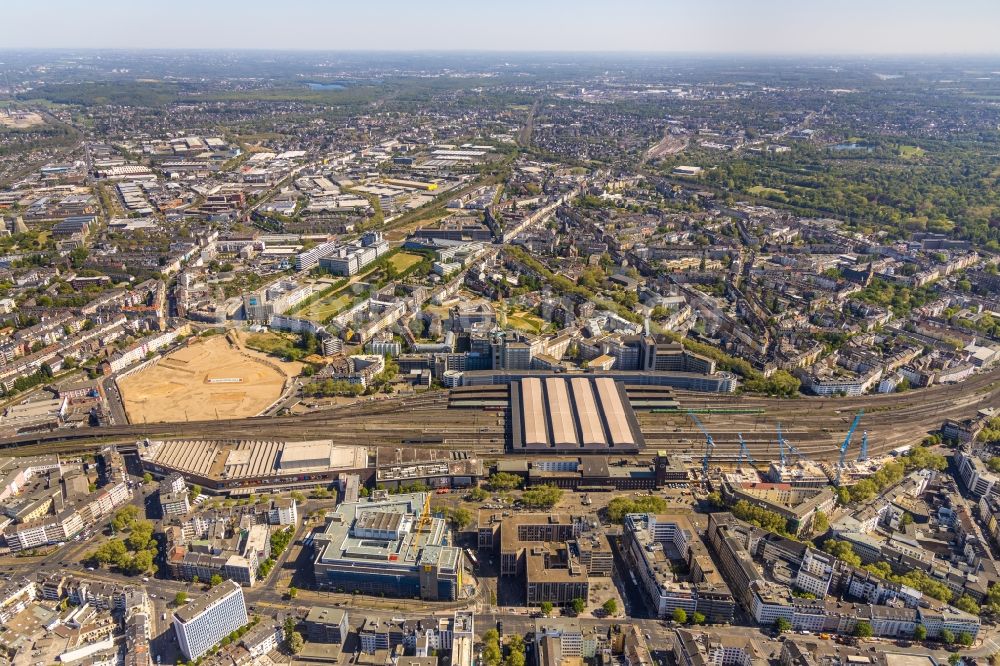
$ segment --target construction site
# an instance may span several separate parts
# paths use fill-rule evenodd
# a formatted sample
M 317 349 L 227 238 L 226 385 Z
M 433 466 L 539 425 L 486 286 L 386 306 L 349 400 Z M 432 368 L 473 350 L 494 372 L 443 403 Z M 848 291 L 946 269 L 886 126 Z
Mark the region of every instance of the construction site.
M 234 332 L 229 335 L 197 339 L 137 372 L 118 379 L 118 384 L 130 423 L 147 423 L 239 418 L 257 416 L 281 396 L 290 378 L 298 374 L 300 364 L 283 362 L 243 347 Z

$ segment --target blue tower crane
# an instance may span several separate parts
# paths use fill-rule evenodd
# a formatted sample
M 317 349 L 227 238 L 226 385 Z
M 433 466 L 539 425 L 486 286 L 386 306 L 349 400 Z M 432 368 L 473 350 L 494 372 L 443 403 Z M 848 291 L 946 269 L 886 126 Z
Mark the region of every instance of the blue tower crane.
M 780 423 L 777 423 L 777 437 L 779 445 L 779 452 L 782 469 L 786 463 L 786 449 L 789 454 L 794 454 L 800 459 L 805 458 L 804 454 L 786 440 L 784 438 L 781 429 Z
M 844 441 L 840 448 L 840 451 L 838 467 L 835 485 L 839 486 L 844 465 L 846 452 L 848 449 L 853 435 L 864 412 L 863 410 L 860 410 L 854 419 L 848 431 Z M 862 446 L 865 447 L 864 443 Z
M 703 476 L 707 479 L 708 470 L 710 457 L 715 445 L 712 437 L 707 431 L 696 415 L 692 412 L 688 412 L 688 414 L 695 423 L 699 429 L 704 435 L 706 439 L 706 447 L 702 462 L 702 468 Z
M 782 434 L 780 422 L 777 425 L 777 438 L 779 446 L 779 450 L 780 464 L 783 469 L 786 463 L 785 454 L 785 441 Z
M 748 463 L 755 468 L 755 462 L 752 457 L 741 433 L 738 433 L 738 438 L 740 443 L 740 447 L 738 459 L 738 469 L 742 469 L 743 460 L 745 455 Z

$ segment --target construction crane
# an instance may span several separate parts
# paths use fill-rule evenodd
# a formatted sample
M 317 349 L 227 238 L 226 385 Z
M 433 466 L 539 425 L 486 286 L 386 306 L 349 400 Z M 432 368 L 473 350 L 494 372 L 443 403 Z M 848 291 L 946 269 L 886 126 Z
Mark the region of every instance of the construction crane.
M 415 556 L 419 553 L 419 549 L 423 544 L 425 536 L 429 529 L 429 525 L 431 517 L 431 493 L 427 492 L 425 496 L 425 502 L 418 520 L 416 531 L 413 541 L 413 547 Z
M 786 463 L 786 448 L 788 453 L 796 455 L 800 459 L 805 458 L 804 454 L 786 440 L 784 438 L 781 429 L 780 421 L 777 425 L 777 437 L 779 445 L 779 452 L 781 467 L 784 468 Z
M 742 469 L 744 455 L 746 458 L 748 463 L 755 468 L 756 464 L 751 455 L 748 447 L 743 438 L 742 433 L 738 433 L 738 437 L 740 445 L 738 460 L 738 469 Z
M 782 434 L 780 422 L 777 425 L 777 437 L 779 448 L 779 452 L 780 464 L 781 468 L 784 468 L 786 463 L 785 454 L 785 441 Z
M 868 458 L 868 435 L 867 431 L 863 431 L 862 440 L 858 460 L 860 462 L 865 462 Z
M 702 462 L 702 468 L 703 476 L 707 479 L 708 474 L 709 460 L 715 445 L 712 437 L 707 431 L 703 425 L 694 413 L 689 411 L 688 414 L 704 435 L 706 439 L 706 447 Z
M 840 484 L 842 471 L 844 467 L 846 451 L 848 450 L 852 437 L 859 422 L 865 411 L 860 410 L 855 417 L 848 431 L 844 441 L 840 448 L 837 473 L 835 485 L 839 486 Z

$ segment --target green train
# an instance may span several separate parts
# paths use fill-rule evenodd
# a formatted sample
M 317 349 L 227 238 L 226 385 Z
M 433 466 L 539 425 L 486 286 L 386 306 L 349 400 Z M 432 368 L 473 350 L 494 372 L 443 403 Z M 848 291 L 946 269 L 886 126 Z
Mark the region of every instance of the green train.
M 677 413 L 681 412 L 685 413 L 704 414 L 722 414 L 720 415 L 730 414 L 734 415 L 739 414 L 763 414 L 766 410 L 763 408 L 692 408 L 690 409 L 652 409 L 650 413 Z

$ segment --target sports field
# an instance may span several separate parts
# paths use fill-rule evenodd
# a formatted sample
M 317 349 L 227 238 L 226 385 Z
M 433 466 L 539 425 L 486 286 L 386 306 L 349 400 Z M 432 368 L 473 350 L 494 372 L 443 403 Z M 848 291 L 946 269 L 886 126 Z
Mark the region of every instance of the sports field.
M 300 364 L 282 362 L 251 350 L 239 350 L 222 335 L 196 341 L 172 353 L 155 364 L 118 382 L 128 417 L 131 423 L 176 421 L 247 417 L 257 415 L 279 398 L 286 378 L 299 372 Z

